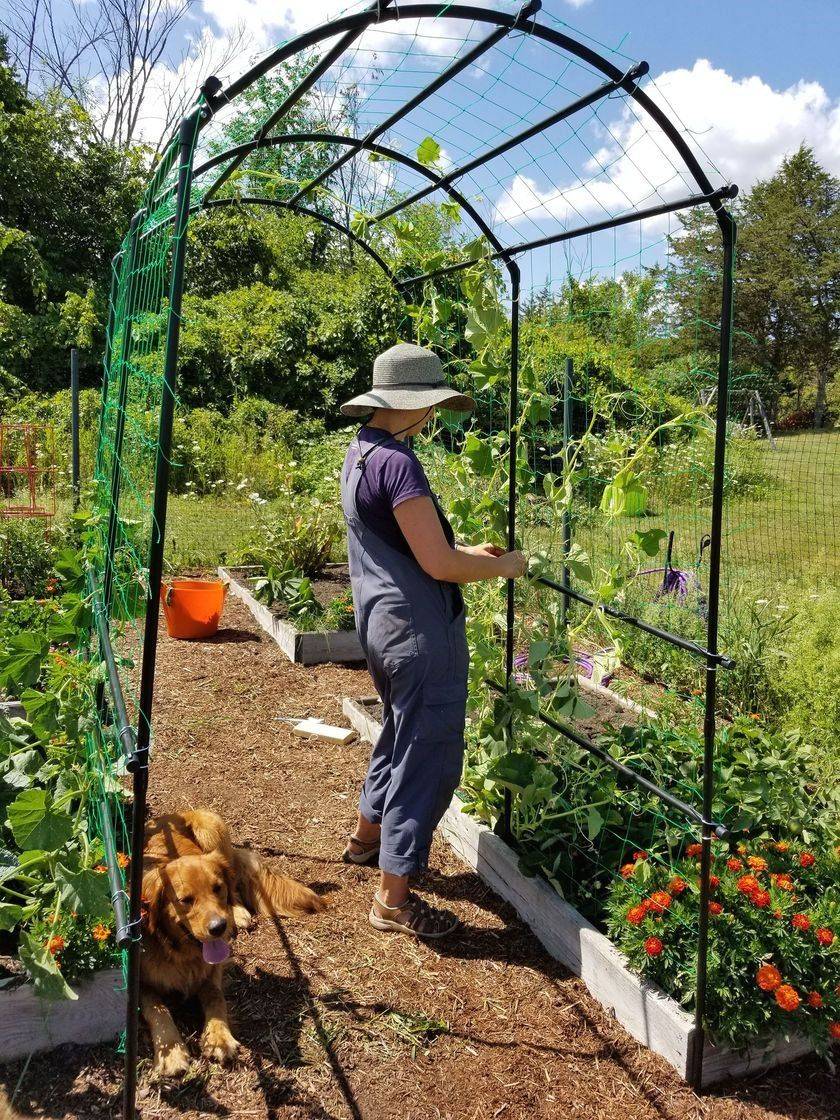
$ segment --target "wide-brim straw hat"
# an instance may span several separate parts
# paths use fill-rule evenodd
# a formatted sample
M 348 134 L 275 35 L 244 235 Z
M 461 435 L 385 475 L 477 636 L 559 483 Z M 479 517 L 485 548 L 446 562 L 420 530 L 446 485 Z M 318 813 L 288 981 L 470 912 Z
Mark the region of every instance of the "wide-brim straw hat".
M 377 408 L 394 409 L 413 409 L 426 408 L 436 405 L 454 412 L 468 412 L 476 407 L 472 397 L 462 394 L 446 383 L 440 359 L 429 349 L 411 343 L 399 343 L 379 355 L 374 361 L 372 386 L 370 390 L 342 404 L 339 409 L 343 415 L 354 417 L 365 416 Z

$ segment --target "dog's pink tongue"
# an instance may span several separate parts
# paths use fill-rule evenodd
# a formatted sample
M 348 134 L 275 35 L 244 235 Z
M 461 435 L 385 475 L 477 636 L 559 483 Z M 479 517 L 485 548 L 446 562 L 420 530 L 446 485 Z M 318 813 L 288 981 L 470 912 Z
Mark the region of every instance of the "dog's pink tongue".
M 227 942 L 222 939 L 215 939 L 202 942 L 202 948 L 203 958 L 205 962 L 215 965 L 220 964 L 225 961 L 230 954 L 230 947 Z

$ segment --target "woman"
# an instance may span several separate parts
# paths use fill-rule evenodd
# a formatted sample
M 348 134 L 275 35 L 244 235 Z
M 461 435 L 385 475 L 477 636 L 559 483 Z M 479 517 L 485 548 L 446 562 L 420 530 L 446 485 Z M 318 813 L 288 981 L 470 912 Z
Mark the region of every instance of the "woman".
M 526 570 L 525 556 L 490 545 L 456 546 L 454 533 L 431 490 L 421 464 L 406 442 L 433 417 L 436 406 L 463 413 L 474 408 L 474 401 L 445 384 L 441 363 L 433 351 L 402 342 L 380 355 L 373 364 L 373 389 L 341 405 L 344 416 L 371 416 L 349 446 L 342 474 L 342 504 L 348 532 L 348 551 L 357 629 L 384 710 L 382 732 L 372 753 L 360 800 L 358 820 L 342 858 L 359 865 L 378 858 L 381 878 L 369 917 L 376 930 L 402 932 L 425 938 L 441 938 L 456 928 L 459 920 L 449 912 L 433 908 L 409 891 L 409 877 L 426 867 L 432 835 L 460 779 L 463 762 L 468 663 L 463 596 L 458 585 L 472 580 L 519 578 Z

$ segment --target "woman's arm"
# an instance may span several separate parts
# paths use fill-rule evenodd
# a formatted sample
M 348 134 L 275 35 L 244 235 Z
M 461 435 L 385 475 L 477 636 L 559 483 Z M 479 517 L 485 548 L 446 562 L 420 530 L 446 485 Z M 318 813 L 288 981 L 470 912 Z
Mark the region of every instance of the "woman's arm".
M 437 512 L 431 499 L 424 496 L 407 499 L 394 509 L 394 514 L 401 530 L 416 560 L 427 574 L 440 581 L 463 583 L 496 578 L 516 578 L 524 574 L 528 563 L 520 551 L 506 552 L 489 545 L 476 546 L 472 549 L 451 547 L 446 539 Z

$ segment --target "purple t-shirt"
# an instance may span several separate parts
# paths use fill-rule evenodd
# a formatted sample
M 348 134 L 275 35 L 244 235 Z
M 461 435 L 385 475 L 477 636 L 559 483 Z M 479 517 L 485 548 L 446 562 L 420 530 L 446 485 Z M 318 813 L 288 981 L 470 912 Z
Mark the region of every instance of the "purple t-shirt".
M 348 478 L 351 471 L 356 469 L 360 454 L 381 443 L 365 460 L 365 466 L 357 487 L 356 504 L 359 516 L 368 528 L 392 547 L 403 554 L 411 555 L 411 550 L 402 533 L 393 511 L 403 502 L 411 498 L 432 495 L 423 467 L 412 449 L 379 428 L 363 426 L 348 448 L 343 469 L 344 479 Z

